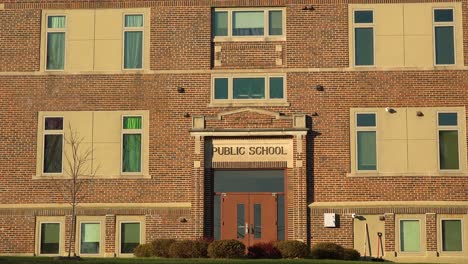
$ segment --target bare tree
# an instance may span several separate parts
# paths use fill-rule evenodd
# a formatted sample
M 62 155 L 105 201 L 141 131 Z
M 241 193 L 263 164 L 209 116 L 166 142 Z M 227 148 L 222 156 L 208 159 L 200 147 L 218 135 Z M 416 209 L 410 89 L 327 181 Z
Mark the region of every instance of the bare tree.
M 76 227 L 76 208 L 85 197 L 87 188 L 90 188 L 99 166 L 94 167 L 93 148 L 85 145 L 84 138 L 80 136 L 78 131 L 73 129 L 72 124 L 68 125 L 69 133 L 64 136 L 67 148 L 65 148 L 65 158 L 64 175 L 66 179 L 62 181 L 61 189 L 64 196 L 71 206 L 71 210 L 72 224 L 68 239 L 69 240 L 68 255 L 69 259 L 71 256 L 72 242 L 75 241 Z M 73 248 L 74 256 L 76 256 L 75 243 L 73 243 Z

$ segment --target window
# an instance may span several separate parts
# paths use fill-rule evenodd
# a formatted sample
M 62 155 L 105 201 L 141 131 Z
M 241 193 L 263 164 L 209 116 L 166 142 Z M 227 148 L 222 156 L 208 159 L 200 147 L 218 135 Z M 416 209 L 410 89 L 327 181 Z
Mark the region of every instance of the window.
M 459 252 L 463 250 L 462 237 L 462 221 L 457 219 L 447 219 L 441 220 L 442 240 L 442 251 L 455 252 Z
M 265 77 L 259 76 L 235 76 L 233 77 L 216 77 L 213 79 L 214 91 L 213 99 L 216 101 L 227 100 L 240 100 L 238 101 L 247 100 L 285 100 L 284 77 L 282 76 L 269 76 Z
M 459 170 L 459 143 L 458 136 L 459 132 L 458 123 L 458 113 L 438 113 L 438 131 L 439 153 L 439 166 L 440 170 Z
M 124 69 L 142 69 L 143 65 L 142 55 L 143 53 L 143 14 L 130 14 L 124 16 Z
M 400 220 L 400 250 L 403 252 L 421 252 L 421 225 L 419 220 Z
M 46 70 L 64 70 L 65 54 L 65 38 L 66 20 L 66 16 L 47 16 L 47 32 L 46 30 L 47 37 L 47 41 L 46 48 L 47 52 L 46 59 Z
M 81 222 L 80 227 L 80 254 L 99 254 L 100 252 L 101 230 L 101 226 L 99 222 L 93 223 L 95 222 Z
M 248 9 L 250 10 L 242 9 L 216 9 L 213 15 L 213 35 L 216 37 L 250 37 L 283 36 L 284 34 L 283 30 L 284 26 L 284 12 L 280 9 Z
M 373 171 L 377 170 L 377 158 L 376 135 L 376 113 L 358 113 L 356 116 L 356 123 L 357 161 L 357 169 L 360 171 Z
M 60 250 L 60 223 L 41 223 L 40 226 L 40 254 L 59 254 Z
M 435 55 L 436 65 L 451 65 L 455 64 L 455 55 L 454 32 L 454 9 L 434 9 L 434 35 Z
M 354 13 L 354 61 L 356 66 L 369 66 L 374 65 L 374 27 L 373 10 L 355 10 Z
M 129 254 L 133 253 L 133 251 L 140 243 L 140 223 L 138 222 L 122 222 L 121 225 L 121 230 L 120 253 L 125 254 Z
M 142 156 L 142 116 L 124 116 L 123 119 L 122 152 L 122 173 L 141 173 Z
M 45 117 L 44 121 L 44 130 L 43 153 L 43 173 L 52 174 L 57 174 L 62 173 L 63 147 L 64 136 L 63 131 L 63 117 Z

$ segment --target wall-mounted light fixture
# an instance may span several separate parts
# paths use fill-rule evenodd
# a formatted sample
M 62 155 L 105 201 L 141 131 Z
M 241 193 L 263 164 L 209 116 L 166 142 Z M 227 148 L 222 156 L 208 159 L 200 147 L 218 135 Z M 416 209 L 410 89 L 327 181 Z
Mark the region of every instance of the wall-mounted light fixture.
M 386 106 L 385 111 L 391 114 L 398 112 L 393 108 L 389 107 L 388 106 L 387 108 Z
M 423 117 L 424 115 L 425 114 L 421 111 L 417 111 L 416 114 L 418 117 Z
M 319 84 L 320 85 L 316 85 L 315 88 L 317 91 L 324 91 L 324 86 Z
M 184 93 L 185 91 L 185 89 L 183 87 L 179 86 L 177 86 L 177 89 L 178 93 Z
M 191 116 L 190 115 L 188 112 L 185 112 L 183 116 L 187 118 Z
M 320 115 L 316 112 L 314 112 L 313 111 L 312 116 L 318 116 Z
M 188 222 L 186 221 L 188 220 L 184 217 L 180 217 L 179 220 L 179 222 L 184 223 Z
M 312 5 L 308 5 L 306 6 L 305 6 L 301 9 L 303 10 L 314 11 L 315 9 Z

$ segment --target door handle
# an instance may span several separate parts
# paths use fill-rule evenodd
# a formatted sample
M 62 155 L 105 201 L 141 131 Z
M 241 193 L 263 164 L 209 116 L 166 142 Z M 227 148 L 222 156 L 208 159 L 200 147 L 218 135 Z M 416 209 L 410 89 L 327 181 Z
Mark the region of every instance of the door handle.
M 249 227 L 248 223 L 245 223 L 245 234 L 249 234 Z

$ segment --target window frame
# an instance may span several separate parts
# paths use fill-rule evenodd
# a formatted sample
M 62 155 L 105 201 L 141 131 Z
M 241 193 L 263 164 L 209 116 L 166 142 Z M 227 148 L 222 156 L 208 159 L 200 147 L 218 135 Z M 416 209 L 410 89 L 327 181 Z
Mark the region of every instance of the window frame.
M 213 42 L 238 41 L 282 41 L 286 40 L 286 9 L 283 7 L 238 7 L 234 8 L 213 8 L 211 18 L 212 38 Z M 232 34 L 233 28 L 233 12 L 254 12 L 263 11 L 264 19 L 264 32 L 263 36 L 247 36 L 235 36 Z M 227 12 L 227 36 L 214 36 L 214 21 L 213 17 L 216 12 Z M 282 35 L 270 35 L 269 28 L 269 11 L 282 11 Z
M 133 175 L 140 176 L 144 174 L 144 167 L 143 169 L 144 161 L 143 163 L 144 155 L 143 157 L 144 151 L 144 140 L 143 136 L 144 132 L 144 126 L 145 124 L 143 115 L 139 114 L 131 115 L 133 114 L 124 114 L 122 115 L 121 116 L 121 144 L 120 149 L 121 153 L 120 158 L 120 169 L 121 175 Z M 124 135 L 126 134 L 140 134 L 141 141 L 140 144 L 141 144 L 140 149 L 140 171 L 138 172 L 124 172 L 123 169 L 123 154 Z M 139 129 L 124 129 L 124 118 L 127 117 L 140 117 L 141 119 L 141 128 Z
M 43 117 L 42 124 L 43 125 L 42 132 L 42 146 L 41 153 L 42 159 L 41 163 L 42 167 L 41 170 L 41 174 L 44 176 L 59 176 L 63 175 L 64 171 L 63 168 L 64 164 L 65 148 L 65 130 L 63 126 L 62 130 L 46 130 L 45 125 L 46 119 L 49 118 L 62 118 L 63 122 L 64 127 L 65 126 L 65 117 L 63 116 L 52 116 L 46 115 Z M 46 172 L 44 171 L 45 167 L 45 139 L 46 135 L 62 135 L 62 157 L 61 172 L 54 173 Z
M 433 52 L 433 64 L 435 67 L 440 66 L 453 66 L 457 65 L 457 42 L 456 35 L 457 37 L 456 29 L 455 24 L 456 26 L 456 14 L 455 12 L 456 8 L 452 6 L 453 7 L 433 7 L 432 10 L 432 38 L 433 44 L 432 42 Z M 436 51 L 436 27 L 445 27 L 443 26 L 448 27 L 446 26 L 451 26 L 453 29 L 453 40 L 454 44 L 453 48 L 454 52 L 454 63 L 452 64 L 437 64 Z M 436 22 L 435 19 L 435 11 L 437 10 L 452 10 L 453 17 L 453 21 L 449 22 Z
M 68 18 L 66 14 L 62 13 L 53 13 L 51 14 L 46 14 L 45 17 L 44 25 L 45 35 L 44 58 L 44 71 L 51 72 L 62 72 L 66 71 L 67 55 L 67 38 Z M 47 53 L 48 41 L 48 33 L 63 33 L 65 34 L 64 55 L 64 65 L 63 69 L 48 69 L 47 66 L 47 59 L 48 51 Z M 55 17 L 57 16 L 61 16 L 65 17 L 65 24 L 64 28 L 60 28 L 56 29 L 56 28 L 49 29 L 48 26 L 48 18 L 51 17 Z
M 465 247 L 465 239 L 464 234 L 465 236 L 464 227 L 464 221 L 463 217 L 458 217 L 456 216 L 452 217 L 444 216 L 439 218 L 438 223 L 438 230 L 440 242 L 438 242 L 440 252 L 445 255 L 462 255 L 466 252 Z M 461 234 L 462 250 L 460 251 L 444 251 L 443 248 L 443 233 L 442 222 L 446 220 L 457 220 L 461 222 Z
M 133 253 L 123 253 L 121 252 L 122 248 L 121 249 L 122 241 L 122 224 L 131 223 L 138 223 L 139 225 L 139 233 L 140 231 L 139 238 L 139 243 L 140 245 L 144 243 L 143 235 L 143 231 L 142 224 L 143 226 L 143 221 L 139 220 L 120 220 L 122 221 L 118 221 L 118 233 L 119 237 L 117 242 L 118 246 L 117 253 L 118 251 L 119 256 L 133 256 Z
M 270 104 L 283 104 L 287 102 L 287 78 L 286 74 L 277 73 L 265 74 L 260 73 L 256 74 L 243 74 L 213 74 L 211 77 L 211 104 L 215 106 L 218 105 L 247 105 Z M 265 78 L 265 98 L 261 99 L 234 99 L 233 97 L 234 93 L 233 88 L 235 78 Z M 224 79 L 226 78 L 228 79 L 228 99 L 215 99 L 215 79 Z M 283 98 L 270 98 L 270 78 L 283 78 Z
M 358 8 L 352 10 L 352 39 L 353 37 L 352 44 L 352 53 L 353 67 L 358 67 L 356 68 L 364 67 L 362 68 L 376 67 L 376 38 L 375 31 L 376 33 L 375 26 L 375 10 L 372 8 Z M 373 38 L 373 63 L 370 65 L 356 65 L 356 34 L 355 29 L 357 28 L 372 28 Z M 372 12 L 372 16 L 373 18 L 372 23 L 356 23 L 355 20 L 355 12 L 358 11 L 370 11 Z
M 437 144 L 437 153 L 438 171 L 441 172 L 458 172 L 462 171 L 462 162 L 461 155 L 464 155 L 461 153 L 460 134 L 460 112 L 447 110 L 449 111 L 436 111 L 436 126 L 437 132 L 436 130 Z M 440 141 L 440 137 L 439 132 L 441 131 L 456 131 L 457 133 L 458 145 L 458 169 L 441 169 L 441 164 Z M 450 113 L 457 114 L 457 126 L 440 126 L 439 123 L 439 114 L 442 113 Z
M 379 168 L 378 155 L 379 151 L 378 136 L 378 113 L 374 111 L 365 112 L 363 111 L 357 111 L 354 113 L 355 117 L 354 122 L 355 120 L 355 152 L 354 150 L 355 159 L 356 173 L 374 173 L 378 172 Z M 374 170 L 359 170 L 358 141 L 358 132 L 361 132 L 359 131 L 370 132 L 375 132 L 376 134 L 376 169 Z M 375 126 L 362 127 L 358 126 L 357 121 L 358 115 L 360 114 L 374 114 L 375 116 Z
M 104 231 L 103 229 L 103 225 L 105 230 L 105 221 L 104 221 L 100 219 L 92 220 L 87 218 L 85 219 L 79 219 L 80 217 L 79 215 L 76 221 L 78 225 L 76 237 L 76 244 L 77 242 L 76 249 L 80 256 L 88 256 L 95 257 L 102 256 L 104 252 L 102 249 L 103 246 L 105 241 L 105 236 L 103 236 Z M 81 250 L 81 245 L 82 235 L 81 237 L 82 224 L 99 224 L 100 226 L 100 231 L 99 238 L 100 236 L 99 247 L 99 252 L 97 253 L 82 253 Z
M 418 255 L 426 252 L 425 247 L 423 243 L 423 237 L 424 239 L 423 232 L 426 232 L 423 228 L 423 222 L 421 219 L 415 218 L 408 218 L 404 217 L 398 219 L 398 250 L 401 254 L 414 255 Z M 408 251 L 403 251 L 402 249 L 402 245 L 401 240 L 402 242 L 401 229 L 401 225 L 402 221 L 418 221 L 419 225 L 420 232 L 419 239 L 419 244 L 420 248 L 419 251 L 412 251 L 414 252 Z
M 65 220 L 60 217 L 45 217 L 42 221 L 39 217 L 36 221 L 37 224 L 36 245 L 37 256 L 61 256 L 64 250 L 64 240 L 63 242 L 64 234 L 64 230 L 63 226 Z M 42 233 L 42 224 L 59 224 L 59 248 L 58 253 L 52 254 L 43 254 L 41 253 Z M 57 219 L 61 218 L 61 220 Z M 51 219 L 46 219 L 49 218 Z
M 145 18 L 145 14 L 142 12 L 125 12 L 123 13 L 122 14 L 122 44 L 121 61 L 122 59 L 121 70 L 124 71 L 141 71 L 145 69 L 145 37 L 145 22 L 146 24 Z M 141 68 L 125 68 L 125 33 L 127 32 L 142 32 L 142 63 Z M 141 15 L 142 17 L 143 25 L 140 27 L 126 27 L 125 24 L 125 17 L 128 15 Z

